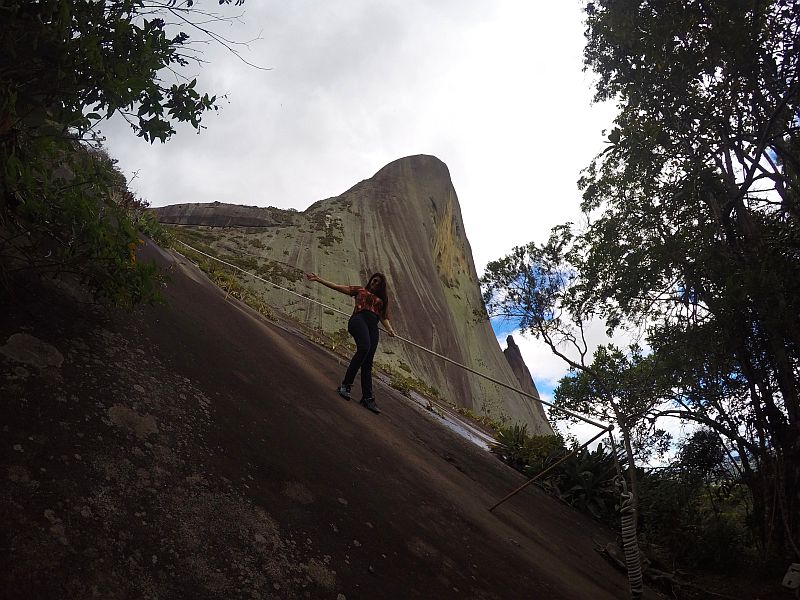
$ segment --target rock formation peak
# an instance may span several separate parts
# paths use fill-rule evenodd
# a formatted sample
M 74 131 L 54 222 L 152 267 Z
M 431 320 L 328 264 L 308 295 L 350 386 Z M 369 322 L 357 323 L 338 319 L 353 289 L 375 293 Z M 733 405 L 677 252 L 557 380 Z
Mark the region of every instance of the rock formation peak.
M 311 271 L 340 284 L 363 284 L 374 270 L 386 273 L 393 310 L 392 321 L 400 335 L 469 367 L 516 386 L 518 378 L 504 358 L 485 314 L 471 251 L 463 223 L 458 198 L 445 163 L 431 155 L 415 155 L 393 161 L 337 197 L 318 201 L 302 212 L 224 205 L 179 205 L 155 209 L 160 221 L 203 227 L 195 233 L 209 247 L 229 258 L 247 256 L 253 269 L 279 279 L 276 283 L 290 285 L 299 293 L 347 312 L 352 310 L 350 298 L 305 281 L 301 273 Z M 550 428 L 538 403 L 480 378 L 397 340 L 382 341 L 375 359 L 395 373 L 424 382 L 447 400 L 502 422 L 526 422 L 531 432 L 550 433 Z M 286 293 L 255 281 L 255 288 L 274 307 L 329 334 L 342 333 L 347 321 L 320 306 L 288 298 Z

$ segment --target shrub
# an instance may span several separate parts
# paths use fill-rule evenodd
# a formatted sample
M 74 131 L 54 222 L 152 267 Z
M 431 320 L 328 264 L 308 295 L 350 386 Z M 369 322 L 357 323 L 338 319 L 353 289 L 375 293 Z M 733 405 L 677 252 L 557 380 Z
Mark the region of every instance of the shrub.
M 139 243 L 138 225 L 157 233 L 151 220 L 138 211 L 147 208 L 128 191 L 126 180 L 103 151 L 98 151 L 94 129 L 101 120 L 121 111 L 139 136 L 149 141 L 166 140 L 175 132 L 174 124 L 184 121 L 199 130 L 204 112 L 217 109 L 214 98 L 196 91 L 196 80 L 170 84 L 162 77 L 188 64 L 189 36 L 170 23 L 173 9 L 165 3 L 152 6 L 137 2 L 25 2 L 14 0 L 3 3 L 0 33 L 0 190 L 0 280 L 22 271 L 39 275 L 78 275 L 97 294 L 122 305 L 159 300 L 160 278 L 154 266 L 137 262 L 135 250 Z M 197 22 L 209 23 L 209 12 L 196 13 L 189 2 L 181 12 L 186 29 L 208 31 Z
M 5 141 L 0 146 L 0 153 L 6 161 L 0 184 L 0 275 L 27 272 L 38 274 L 77 274 L 97 296 L 105 297 L 122 306 L 160 300 L 159 286 L 162 279 L 154 265 L 137 262 L 136 251 L 142 242 L 136 226 L 150 227 L 156 233 L 156 226 L 145 215 L 146 202 L 135 198 L 128 189 L 126 179 L 104 151 L 76 144 L 56 144 L 46 138 L 28 137 L 20 131 L 14 142 Z
M 527 425 L 514 424 L 499 428 L 496 443 L 492 446 L 491 450 L 507 463 L 517 469 L 533 475 L 541 471 L 566 453 L 562 439 L 557 436 L 548 436 L 528 435 Z
M 593 452 L 585 448 L 576 455 L 567 460 L 556 469 L 556 488 L 561 498 L 571 505 L 609 524 L 616 524 L 616 506 L 618 502 L 618 491 L 614 484 L 616 472 L 614 455 L 599 445 Z
M 409 378 L 403 376 L 393 371 L 390 375 L 390 385 L 408 397 L 412 388 Z
M 640 516 L 642 534 L 646 540 L 666 548 L 676 564 L 685 568 L 700 568 L 723 572 L 727 572 L 740 566 L 750 559 L 756 560 L 753 540 L 747 526 L 747 494 L 741 484 L 726 489 L 713 482 L 704 482 L 702 478 L 691 475 L 680 467 L 672 467 L 646 473 L 641 479 Z

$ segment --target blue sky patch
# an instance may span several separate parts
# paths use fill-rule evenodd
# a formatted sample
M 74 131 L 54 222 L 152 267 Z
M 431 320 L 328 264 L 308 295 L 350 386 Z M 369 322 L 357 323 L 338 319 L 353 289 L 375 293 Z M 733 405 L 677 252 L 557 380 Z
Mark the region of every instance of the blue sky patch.
M 506 317 L 492 317 L 490 320 L 491 325 L 496 337 L 500 338 L 504 338 L 518 330 L 520 321 L 519 319 L 514 319 Z

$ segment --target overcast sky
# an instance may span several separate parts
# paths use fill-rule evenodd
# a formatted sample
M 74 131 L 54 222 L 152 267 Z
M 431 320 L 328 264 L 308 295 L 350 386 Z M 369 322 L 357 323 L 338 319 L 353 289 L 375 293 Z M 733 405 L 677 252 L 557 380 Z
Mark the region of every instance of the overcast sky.
M 132 188 L 154 206 L 186 202 L 220 202 L 304 209 L 317 200 L 338 195 L 395 159 L 414 154 L 433 154 L 448 165 L 459 199 L 465 225 L 479 274 L 488 262 L 531 240 L 543 242 L 552 226 L 578 218 L 579 193 L 576 184 L 580 172 L 603 147 L 602 131 L 610 127 L 615 107 L 591 104 L 593 75 L 582 70 L 583 16 L 579 1 L 556 2 L 452 0 L 369 0 L 276 2 L 247 0 L 240 20 L 217 29 L 227 37 L 242 41 L 261 37 L 239 50 L 248 61 L 272 70 L 254 70 L 220 47 L 204 47 L 207 64 L 194 70 L 201 88 L 227 95 L 218 113 L 203 119 L 207 129 L 198 135 L 187 127 L 165 145 L 149 145 L 116 120 L 103 128 L 109 150 L 129 177 L 136 173 Z M 534 341 L 515 336 L 540 390 L 547 396 L 565 370 L 563 363 Z M 196 4 L 216 9 L 216 1 Z

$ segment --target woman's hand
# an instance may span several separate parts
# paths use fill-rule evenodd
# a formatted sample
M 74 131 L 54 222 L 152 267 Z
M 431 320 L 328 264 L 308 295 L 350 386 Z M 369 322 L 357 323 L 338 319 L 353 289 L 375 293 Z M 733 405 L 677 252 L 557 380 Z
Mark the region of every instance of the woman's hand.
M 306 274 L 306 278 L 310 281 L 315 281 L 315 282 L 320 280 L 320 278 L 316 273 L 310 272 Z
M 382 323 L 386 331 L 390 337 L 395 337 L 396 333 L 392 325 L 389 321 L 390 320 L 383 320 Z

